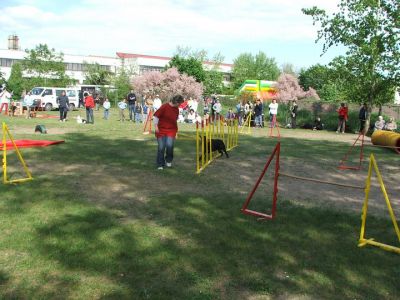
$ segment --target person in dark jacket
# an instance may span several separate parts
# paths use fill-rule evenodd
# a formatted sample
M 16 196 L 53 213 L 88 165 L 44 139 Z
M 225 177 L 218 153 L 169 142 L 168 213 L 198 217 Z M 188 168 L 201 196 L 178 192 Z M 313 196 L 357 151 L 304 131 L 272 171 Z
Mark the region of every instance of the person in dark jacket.
M 291 114 L 291 128 L 294 129 L 295 129 L 297 125 L 296 122 L 298 106 L 295 99 L 294 101 L 293 99 L 292 105 L 290 110 Z
M 263 108 L 263 104 L 262 104 L 260 99 L 257 99 L 254 108 L 255 122 L 255 126 L 261 128 L 262 126 L 262 120 Z
M 360 133 L 363 133 L 365 128 L 365 124 L 367 119 L 368 113 L 368 108 L 367 103 L 364 103 L 362 107 L 361 107 L 359 112 L 360 128 Z
M 136 106 L 136 95 L 132 89 L 129 94 L 128 94 L 126 99 L 127 101 L 129 113 L 129 117 L 131 122 L 135 120 Z
M 61 96 L 57 97 L 57 102 L 59 107 L 60 119 L 59 121 L 61 122 L 65 122 L 67 117 L 67 113 L 69 105 L 69 100 L 67 96 L 65 91 L 62 91 Z

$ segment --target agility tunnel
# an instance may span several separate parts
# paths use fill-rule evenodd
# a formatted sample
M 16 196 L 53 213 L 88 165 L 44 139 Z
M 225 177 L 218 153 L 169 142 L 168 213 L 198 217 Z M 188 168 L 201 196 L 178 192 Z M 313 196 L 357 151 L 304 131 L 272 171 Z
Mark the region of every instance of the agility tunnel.
M 375 130 L 372 135 L 371 137 L 371 141 L 373 145 L 377 145 L 387 147 L 392 149 L 398 153 L 399 155 L 400 153 L 400 134 L 395 132 L 382 130 Z

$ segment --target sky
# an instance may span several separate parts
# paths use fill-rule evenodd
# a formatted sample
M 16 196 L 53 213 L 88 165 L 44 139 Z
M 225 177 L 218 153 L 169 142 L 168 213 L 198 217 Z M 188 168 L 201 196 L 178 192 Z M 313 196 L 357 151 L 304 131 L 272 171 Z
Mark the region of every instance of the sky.
M 1 0 L 0 15 L 0 49 L 7 49 L 8 35 L 15 34 L 19 36 L 21 49 L 30 49 L 41 43 L 67 54 L 88 55 L 98 55 L 115 57 L 116 52 L 121 52 L 162 56 L 173 56 L 176 52 L 177 46 L 189 47 L 193 50 L 206 50 L 210 59 L 219 52 L 224 56 L 224 62 L 231 63 L 243 52 L 255 54 L 262 50 L 268 57 L 275 58 L 278 65 L 291 64 L 297 69 L 305 68 L 318 63 L 327 64 L 336 56 L 344 53 L 343 48 L 333 48 L 321 57 L 322 51 L 322 43 L 315 44 L 318 27 L 312 25 L 312 18 L 303 14 L 300 9 L 315 6 L 325 9 L 329 14 L 337 11 L 338 0 L 323 1 L 319 0 L 234 0 L 230 1 L 220 0 L 148 0 L 144 1 L 110 0 Z

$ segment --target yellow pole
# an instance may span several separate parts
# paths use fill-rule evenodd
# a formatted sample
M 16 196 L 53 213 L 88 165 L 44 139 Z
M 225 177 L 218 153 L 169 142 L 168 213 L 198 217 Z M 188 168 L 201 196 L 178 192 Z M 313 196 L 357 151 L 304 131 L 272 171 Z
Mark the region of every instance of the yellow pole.
M 202 153 L 202 160 L 201 169 L 205 168 L 204 167 L 205 159 L 206 159 L 205 155 L 205 143 L 206 137 L 205 139 L 207 132 L 205 130 L 204 126 L 207 126 L 207 120 L 203 121 L 202 122 Z
M 392 208 L 391 205 L 389 198 L 384 185 L 382 177 L 379 170 L 375 159 L 372 153 L 371 156 L 371 160 L 374 166 L 375 171 L 377 175 L 382 191 L 384 195 L 385 200 L 394 226 L 399 242 L 400 242 L 400 231 Z
M 200 164 L 199 159 L 200 159 L 199 148 L 199 124 L 197 121 L 196 126 L 196 172 L 198 173 L 200 168 Z
M 28 179 L 32 179 L 32 176 L 28 168 L 27 167 L 25 162 L 23 158 L 22 157 L 21 153 L 15 143 L 14 140 L 11 135 L 6 125 L 5 128 L 12 143 L 13 144 L 18 156 L 18 157 L 22 164 L 26 174 L 28 175 Z
M 370 187 L 371 182 L 372 168 L 372 159 L 373 155 L 371 153 L 369 166 L 368 171 L 368 173 L 365 186 L 365 198 L 362 210 L 362 221 L 360 235 L 360 239 L 359 241 L 360 243 L 365 240 L 364 235 L 365 237 L 365 229 L 366 219 L 368 207 L 368 203 Z

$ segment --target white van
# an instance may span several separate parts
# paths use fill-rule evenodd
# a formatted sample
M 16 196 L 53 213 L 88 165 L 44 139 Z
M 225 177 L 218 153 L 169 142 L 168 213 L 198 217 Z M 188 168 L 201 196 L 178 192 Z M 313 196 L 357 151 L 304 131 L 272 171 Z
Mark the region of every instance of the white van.
M 31 96 L 34 102 L 34 105 L 43 109 L 47 111 L 51 111 L 53 109 L 58 109 L 57 97 L 61 96 L 61 92 L 65 91 L 67 96 L 69 100 L 69 110 L 73 110 L 78 107 L 79 103 L 79 90 L 76 88 L 66 88 L 44 87 L 34 87 L 31 91 Z

